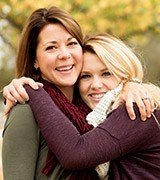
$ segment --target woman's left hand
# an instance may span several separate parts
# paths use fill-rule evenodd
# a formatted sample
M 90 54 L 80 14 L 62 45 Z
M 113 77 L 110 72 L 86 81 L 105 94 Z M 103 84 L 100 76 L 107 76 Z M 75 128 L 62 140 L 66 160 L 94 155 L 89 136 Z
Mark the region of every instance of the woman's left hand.
M 130 118 L 133 120 L 136 118 L 135 113 L 133 107 L 133 103 L 136 103 L 139 109 L 141 116 L 141 118 L 144 122 L 146 119 L 146 118 L 151 116 L 151 114 L 154 110 L 154 101 L 152 97 L 146 87 L 142 86 L 144 85 L 139 83 L 133 82 L 127 82 L 124 86 L 124 87 L 121 94 L 120 94 L 117 102 L 115 104 L 114 102 L 113 108 L 116 109 L 120 104 L 124 103 L 126 104 L 126 108 Z

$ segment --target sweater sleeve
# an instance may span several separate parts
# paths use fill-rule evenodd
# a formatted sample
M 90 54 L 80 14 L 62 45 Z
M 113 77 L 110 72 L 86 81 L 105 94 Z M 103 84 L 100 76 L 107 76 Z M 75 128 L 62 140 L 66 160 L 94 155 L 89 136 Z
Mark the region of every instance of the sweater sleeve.
M 24 180 L 34 179 L 35 175 L 36 165 L 38 153 L 39 139 L 38 128 L 36 123 L 35 122 L 33 114 L 31 109 L 28 104 L 22 105 L 17 104 L 12 110 L 5 124 L 5 127 L 3 133 L 3 144 L 2 153 L 3 171 L 3 175 L 5 180 L 15 180 L 19 179 Z
M 127 114 L 125 107 L 123 106 L 112 112 L 106 121 L 97 127 L 83 135 L 80 135 L 76 128 L 74 126 L 68 119 L 57 107 L 46 92 L 41 88 L 37 91 L 31 90 L 33 89 L 27 87 L 27 91 L 30 97 L 29 103 L 33 111 L 39 126 L 44 137 L 47 143 L 50 148 L 55 154 L 59 160 L 62 166 L 69 169 L 75 169 L 88 168 L 111 160 L 119 157 L 123 154 L 133 151 L 138 150 L 149 137 L 152 138 L 153 134 L 153 128 L 159 130 L 158 126 L 152 118 L 146 122 L 142 122 L 138 113 L 138 111 L 136 108 L 137 118 L 135 121 L 131 121 Z

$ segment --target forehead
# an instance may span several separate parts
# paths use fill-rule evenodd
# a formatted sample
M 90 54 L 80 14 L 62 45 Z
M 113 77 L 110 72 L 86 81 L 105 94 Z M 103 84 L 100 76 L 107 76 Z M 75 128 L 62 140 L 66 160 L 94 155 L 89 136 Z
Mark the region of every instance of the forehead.
M 39 41 L 44 41 L 44 43 L 48 41 L 51 41 L 52 39 L 56 41 L 60 40 L 64 40 L 70 38 L 68 37 L 72 37 L 70 33 L 63 27 L 63 25 L 56 23 L 58 24 L 49 24 L 43 27 L 43 28 L 40 32 L 38 38 Z
M 84 70 L 88 71 L 86 70 L 95 70 L 99 71 L 97 70 L 107 69 L 106 65 L 102 62 L 102 61 L 96 54 L 89 52 L 85 52 L 84 55 L 84 59 L 82 72 Z

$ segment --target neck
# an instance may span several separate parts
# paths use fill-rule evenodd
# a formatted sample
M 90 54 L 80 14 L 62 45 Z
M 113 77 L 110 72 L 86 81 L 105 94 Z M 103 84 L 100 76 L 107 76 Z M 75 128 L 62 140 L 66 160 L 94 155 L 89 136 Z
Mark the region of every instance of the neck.
M 58 86 L 56 85 L 59 90 L 63 93 L 70 102 L 72 102 L 73 98 L 74 90 L 74 86 L 66 86 L 68 87 Z M 40 80 L 39 81 L 43 83 L 43 82 L 50 83 L 52 84 L 53 83 L 47 80 L 44 79 L 46 78 L 40 78 Z
M 74 87 L 73 86 L 69 87 L 58 87 L 64 95 L 68 98 L 71 103 L 73 99 Z

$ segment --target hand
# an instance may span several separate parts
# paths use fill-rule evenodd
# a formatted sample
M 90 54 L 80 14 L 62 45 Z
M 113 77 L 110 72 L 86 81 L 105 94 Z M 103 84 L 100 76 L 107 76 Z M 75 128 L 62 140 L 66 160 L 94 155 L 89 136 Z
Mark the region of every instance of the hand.
M 121 94 L 120 95 L 117 102 L 113 105 L 114 110 L 115 109 L 121 104 L 125 102 L 127 111 L 129 115 L 129 117 L 133 120 L 136 118 L 135 113 L 133 107 L 133 103 L 134 101 L 137 105 L 139 109 L 140 115 L 141 113 L 141 118 L 142 120 L 146 120 L 146 118 L 151 116 L 151 114 L 154 110 L 154 102 L 153 97 L 152 97 L 147 89 L 147 87 L 144 87 L 143 84 L 141 84 L 133 82 L 129 82 L 127 83 L 126 83 Z
M 4 115 L 7 117 L 8 114 L 13 107 L 16 103 L 7 99 L 6 102 L 4 110 Z
M 36 82 L 32 79 L 30 78 L 22 77 L 18 79 L 13 79 L 11 83 L 3 88 L 3 96 L 5 99 L 10 101 L 10 107 L 11 105 L 11 101 L 13 105 L 14 104 L 17 102 L 22 103 L 22 104 L 29 100 L 29 97 L 24 87 L 23 86 L 24 84 L 28 84 L 30 86 L 34 89 L 36 90 L 37 89 L 40 87 L 43 87 L 43 84 L 38 82 Z

